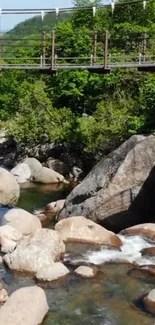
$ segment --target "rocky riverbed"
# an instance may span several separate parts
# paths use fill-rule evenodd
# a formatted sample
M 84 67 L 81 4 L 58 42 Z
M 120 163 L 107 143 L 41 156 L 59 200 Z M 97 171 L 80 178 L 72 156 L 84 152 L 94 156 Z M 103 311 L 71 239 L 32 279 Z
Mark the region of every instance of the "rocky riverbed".
M 131 324 L 152 325 L 155 321 L 155 294 L 154 287 L 155 265 L 155 226 L 153 217 L 154 205 L 154 185 L 155 137 L 134 136 L 119 148 L 101 161 L 79 185 L 69 183 L 63 175 L 46 167 L 34 158 L 25 158 L 10 172 L 0 167 L 0 244 L 1 250 L 0 263 L 0 324 L 11 325 L 58 325 L 63 324 L 76 325 L 80 324 L 111 325 L 133 325 Z M 74 211 L 81 212 L 74 215 Z M 132 196 L 129 201 L 129 192 Z

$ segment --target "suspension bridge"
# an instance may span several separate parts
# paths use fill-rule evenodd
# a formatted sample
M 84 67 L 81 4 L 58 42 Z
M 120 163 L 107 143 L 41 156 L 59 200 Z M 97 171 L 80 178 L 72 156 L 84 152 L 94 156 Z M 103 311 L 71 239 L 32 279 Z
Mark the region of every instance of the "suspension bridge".
M 59 55 L 60 49 L 56 42 L 57 38 L 54 29 L 50 34 L 43 32 L 41 36 L 36 38 L 14 39 L 5 38 L 4 35 L 0 38 L 0 69 L 1 71 L 13 69 L 20 70 L 22 69 L 27 70 L 38 70 L 43 73 L 55 74 L 58 70 L 69 70 L 74 69 L 83 70 L 87 70 L 93 73 L 109 73 L 112 69 L 121 68 L 132 68 L 137 69 L 140 71 L 150 71 L 155 72 L 155 58 L 152 54 L 155 48 L 154 36 L 143 33 L 139 33 L 128 35 L 124 35 L 124 40 L 122 40 L 122 35 L 117 39 L 113 39 L 108 31 L 102 32 L 92 31 L 87 38 L 87 55 L 69 56 Z M 37 57 L 30 53 L 36 53 L 36 47 L 38 55 Z M 116 55 L 116 44 L 118 46 Z M 66 52 L 67 48 L 64 48 L 64 53 Z M 27 54 L 23 57 L 23 52 Z
M 103 74 L 108 73 L 112 70 L 117 68 L 122 69 L 137 69 L 140 71 L 144 71 L 155 72 L 155 32 L 147 33 L 143 31 L 135 33 L 126 33 L 118 35 L 117 36 L 107 30 L 102 32 L 93 29 L 93 31 L 88 32 L 88 35 L 75 35 L 77 39 L 83 37 L 87 49 L 85 55 L 79 48 L 75 54 L 66 55 L 70 46 L 70 39 L 68 36 L 66 48 L 61 49 L 61 37 L 54 29 L 50 33 L 42 32 L 41 35 L 36 37 L 12 38 L 4 34 L 0 34 L 0 71 L 13 70 L 36 70 L 42 73 L 53 74 L 60 70 L 87 70 L 90 72 Z M 93 16 L 95 16 L 97 10 L 103 7 L 101 4 L 99 7 L 78 8 L 44 9 L 1 9 L 0 14 L 0 19 L 2 15 L 22 14 L 41 15 L 42 22 L 45 15 L 51 13 L 55 12 L 57 20 L 60 12 L 83 9 L 92 10 Z M 113 0 L 112 0 L 111 5 L 113 12 L 115 4 Z M 143 6 L 146 7 L 146 0 L 143 1 Z M 142 2 L 141 0 L 137 0 L 137 2 Z

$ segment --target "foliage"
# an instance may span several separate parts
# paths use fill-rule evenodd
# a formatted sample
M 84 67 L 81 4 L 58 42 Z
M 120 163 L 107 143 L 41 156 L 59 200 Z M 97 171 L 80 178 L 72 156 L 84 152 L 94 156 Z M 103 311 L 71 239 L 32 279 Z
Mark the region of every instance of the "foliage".
M 27 142 L 39 142 L 41 133 L 46 133 L 50 140 L 64 141 L 73 146 L 78 146 L 84 155 L 91 153 L 98 159 L 113 149 L 133 134 L 142 132 L 146 133 L 155 132 L 155 78 L 153 74 L 144 74 L 132 69 L 116 69 L 108 75 L 102 75 L 92 74 L 87 71 L 73 70 L 67 71 L 63 70 L 53 77 L 39 74 L 35 72 L 13 71 L 4 73 L 0 79 L 0 123 L 5 125 L 18 141 Z M 20 48 L 11 48 L 12 54 L 16 57 L 14 62 L 18 62 L 24 57 L 26 63 L 28 56 L 40 58 L 40 31 L 45 30 L 49 33 L 46 37 L 48 41 L 46 51 L 48 58 L 51 54 L 50 31 L 55 25 L 56 32 L 57 56 L 58 63 L 66 62 L 66 57 L 75 57 L 67 62 L 71 63 L 79 63 L 78 56 L 83 57 L 84 63 L 90 60 L 92 52 L 92 37 L 95 29 L 99 31 L 99 40 L 98 53 L 102 56 L 103 50 L 102 42 L 105 29 L 109 30 L 110 36 L 109 49 L 113 59 L 123 55 L 138 56 L 142 46 L 140 31 L 149 33 L 154 37 L 155 10 L 153 1 L 147 1 L 145 12 L 141 3 L 137 3 L 122 5 L 116 5 L 112 16 L 111 8 L 98 9 L 94 18 L 91 9 L 85 10 L 81 9 L 84 5 L 92 7 L 93 5 L 100 4 L 100 1 L 76 0 L 74 5 L 81 8 L 72 14 L 64 14 L 56 24 L 55 16 L 47 15 L 42 25 L 40 17 L 35 17 L 17 26 L 11 31 L 5 35 L 7 42 L 11 42 L 8 38 L 23 38 L 19 41 Z M 149 55 L 154 55 L 154 38 L 149 41 Z M 33 47 L 24 47 L 27 41 Z M 5 59 L 9 62 L 7 55 Z
M 18 110 L 15 116 L 10 120 L 6 123 L 8 131 L 19 141 L 26 142 L 35 142 L 39 141 L 40 135 L 46 133 L 50 139 L 58 139 L 63 141 L 67 139 L 72 131 L 72 125 L 74 118 L 70 110 L 64 108 L 59 111 L 53 108 L 51 101 L 47 96 L 45 89 L 46 87 L 43 81 L 37 81 L 33 84 L 29 82 L 24 81 L 20 90 L 19 99 L 17 104 L 18 106 Z

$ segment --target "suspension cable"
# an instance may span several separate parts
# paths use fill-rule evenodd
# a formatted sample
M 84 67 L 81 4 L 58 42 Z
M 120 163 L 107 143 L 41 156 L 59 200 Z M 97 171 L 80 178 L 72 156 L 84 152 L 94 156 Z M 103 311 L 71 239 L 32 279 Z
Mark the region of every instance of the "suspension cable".
M 28 9 L 2 9 L 1 12 L 2 15 L 17 14 L 39 14 L 56 13 L 56 15 L 60 13 L 74 11 L 72 12 L 83 10 L 91 10 L 94 12 L 94 6 L 90 5 L 90 6 L 79 7 L 75 7 L 57 8 L 50 8 Z M 144 0 L 133 0 L 133 1 L 115 2 L 115 6 L 120 6 L 140 3 L 144 3 Z M 111 7 L 111 3 L 107 3 L 103 4 L 97 5 L 95 7 L 97 9 L 101 9 L 107 7 Z M 154 2 L 154 0 L 145 0 L 145 6 L 147 2 Z

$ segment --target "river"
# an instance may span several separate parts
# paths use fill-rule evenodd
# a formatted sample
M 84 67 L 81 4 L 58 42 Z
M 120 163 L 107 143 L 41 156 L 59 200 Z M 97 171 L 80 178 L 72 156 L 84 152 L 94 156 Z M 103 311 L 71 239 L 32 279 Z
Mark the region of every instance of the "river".
M 145 311 L 141 298 L 155 287 L 155 278 L 143 272 L 135 263 L 140 266 L 142 265 L 155 264 L 155 260 L 142 257 L 140 252 L 143 248 L 155 246 L 155 244 L 147 241 L 137 236 L 131 237 L 127 237 L 120 235 L 123 245 L 121 251 L 114 250 L 110 250 L 104 247 L 100 248 L 94 248 L 87 245 L 68 245 L 65 260 L 66 265 L 70 268 L 71 272 L 69 277 L 60 281 L 51 283 L 36 283 L 45 289 L 50 309 L 50 310 L 42 325 L 137 325 L 153 325 L 155 322 L 155 317 Z M 38 186 L 32 184 L 28 186 L 22 186 L 21 191 L 21 197 L 18 206 L 30 211 L 43 208 L 47 203 L 57 200 L 65 198 L 71 188 L 59 186 Z M 0 268 L 0 276 L 4 281 L 9 294 L 18 288 L 35 284 L 34 279 L 12 274 L 8 269 Z M 74 275 L 73 271 L 76 266 L 83 264 L 95 264 L 98 268 L 98 275 L 93 279 L 83 279 Z

